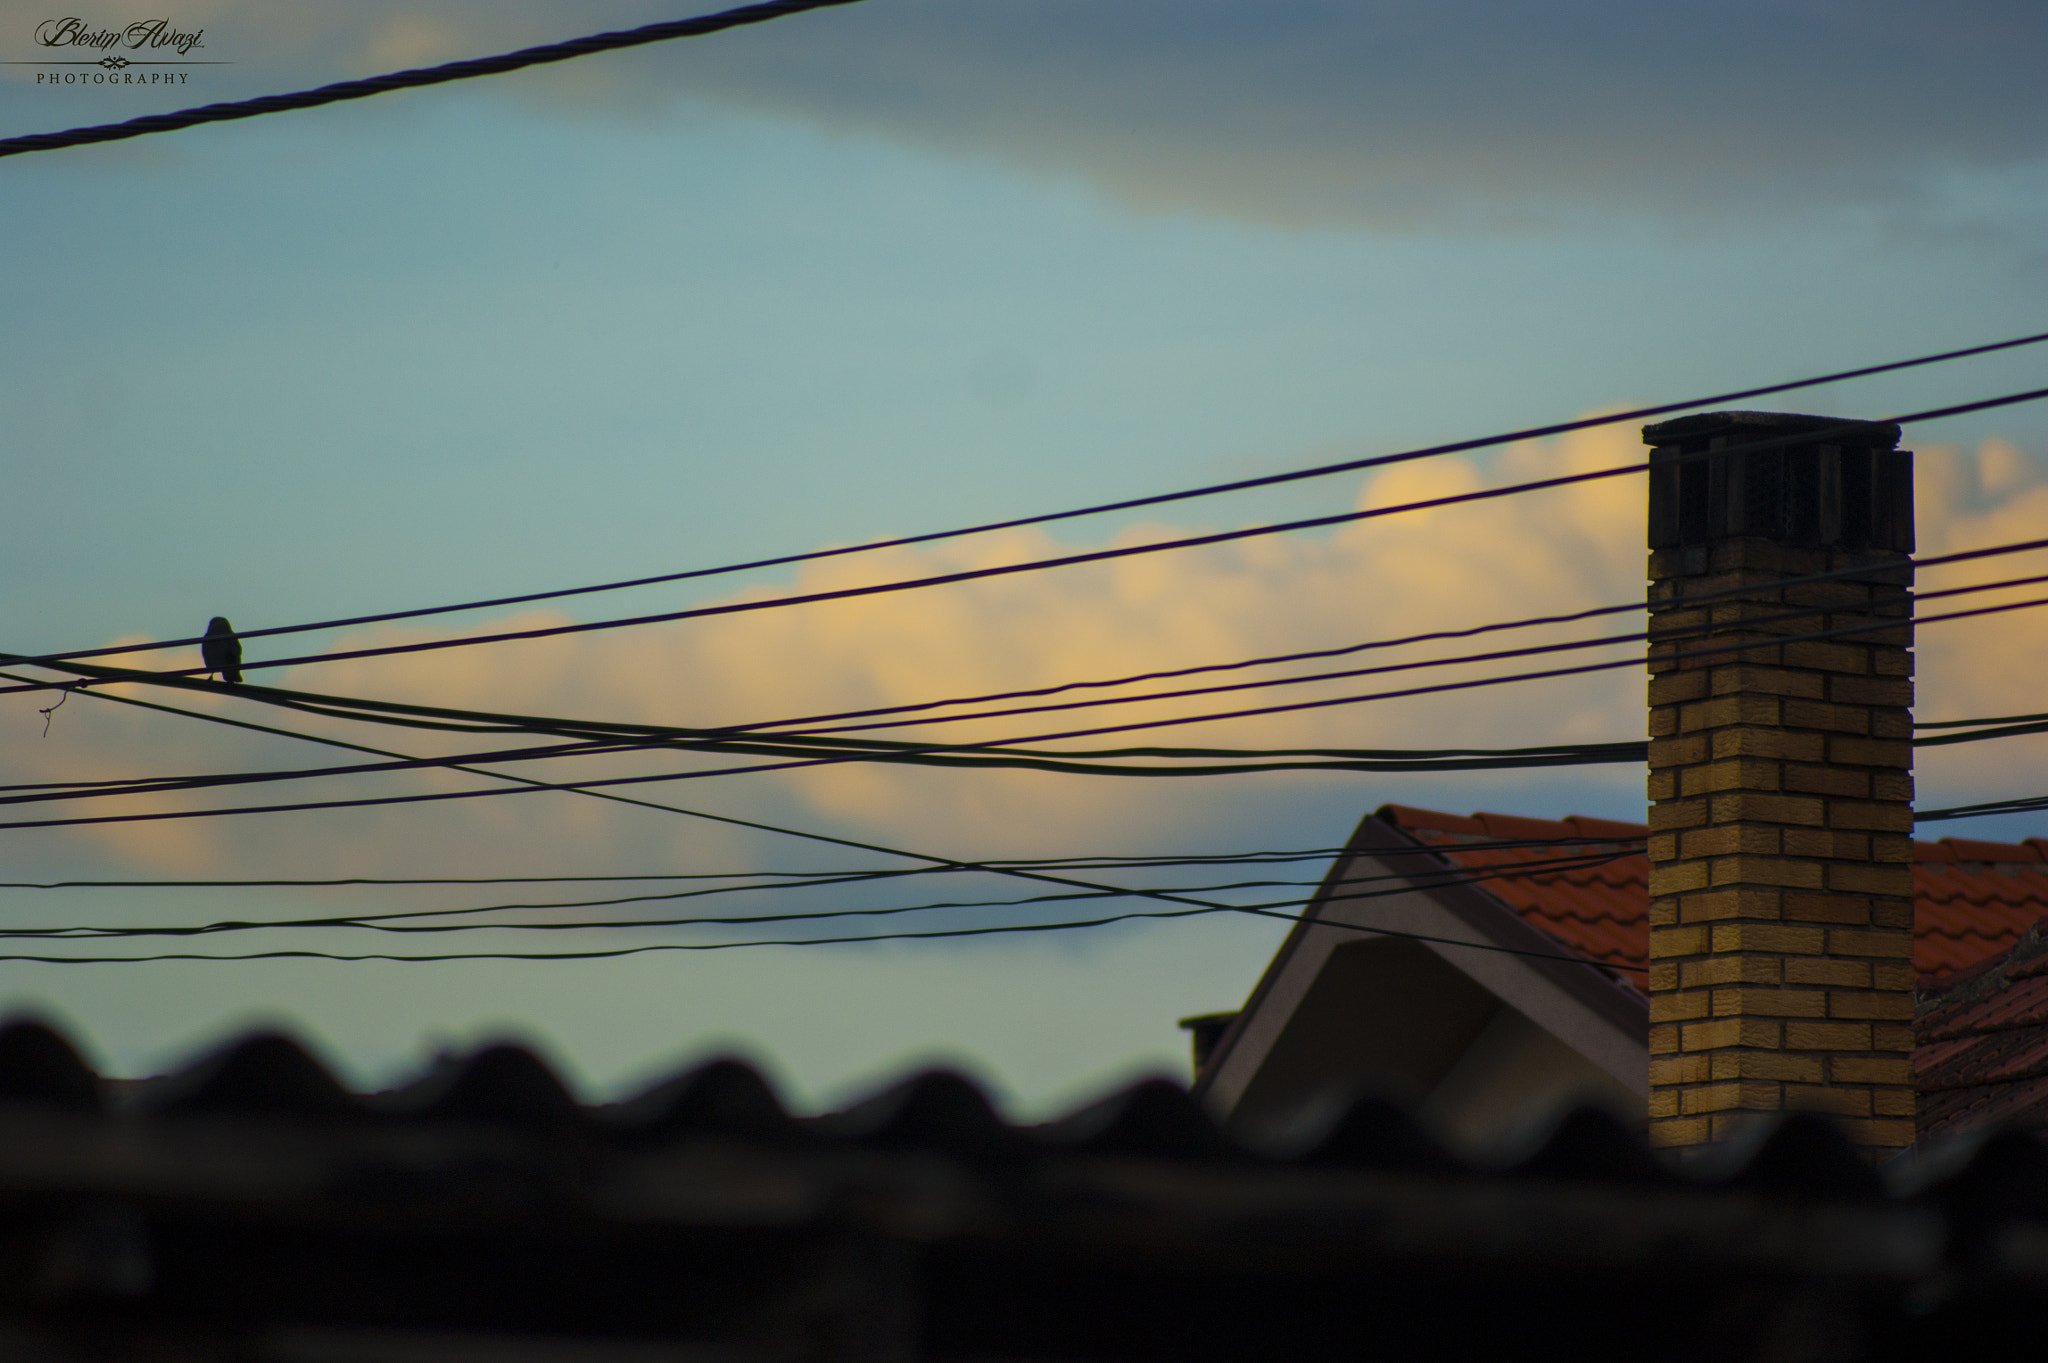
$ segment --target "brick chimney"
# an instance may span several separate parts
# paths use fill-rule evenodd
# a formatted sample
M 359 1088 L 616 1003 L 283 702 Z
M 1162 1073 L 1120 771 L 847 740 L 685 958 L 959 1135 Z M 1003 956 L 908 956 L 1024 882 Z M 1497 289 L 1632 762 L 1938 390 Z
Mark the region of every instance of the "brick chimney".
M 1719 1140 L 1752 1115 L 1805 1109 L 1834 1115 L 1874 1159 L 1914 1142 L 1912 816 L 1911 452 L 1897 451 L 1898 426 L 1797 415 L 1733 411 L 1684 417 L 1643 428 L 1651 453 L 1649 534 L 1651 963 L 1650 1132 L 1654 1144 L 1679 1148 Z

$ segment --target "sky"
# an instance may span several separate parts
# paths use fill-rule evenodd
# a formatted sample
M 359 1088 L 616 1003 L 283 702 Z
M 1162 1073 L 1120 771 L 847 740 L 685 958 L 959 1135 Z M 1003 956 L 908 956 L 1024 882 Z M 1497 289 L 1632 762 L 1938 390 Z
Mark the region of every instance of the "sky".
M 1300 0 L 873 0 L 721 34 L 324 108 L 0 160 L 0 651 L 29 654 L 194 636 L 215 613 L 253 629 L 675 572 L 1120 499 L 1707 394 L 2048 329 L 2048 129 L 2037 109 L 2048 14 L 2036 5 L 1310 3 Z M 1017 936 L 646 954 L 618 960 L 412 964 L 287 960 L 82 966 L 0 962 L 0 1005 L 60 1018 L 111 1072 L 148 1074 L 248 1025 L 288 1026 L 358 1084 L 386 1083 L 439 1051 L 506 1035 L 537 1043 L 587 1095 L 612 1094 L 714 1052 L 752 1057 L 803 1107 L 834 1104 L 913 1064 L 963 1065 L 1020 1114 L 1050 1111 L 1139 1073 L 1186 1071 L 1179 1017 L 1238 1005 L 1285 926 L 1230 914 Z M 1642 590 L 1643 485 L 1627 478 L 1468 506 L 892 596 L 252 674 L 277 686 L 419 703 L 684 725 L 731 723 L 1131 674 L 1625 601 Z M 1545 773 L 1266 775 L 1175 781 L 846 767 L 638 786 L 690 810 L 960 860 L 1331 848 L 1380 803 L 1641 819 L 1641 771 L 1624 766 Z M 509 798 L 0 833 L 4 880 L 680 875 L 905 868 L 904 859 L 553 792 Z M 677 17 L 655 3 L 95 3 L 94 26 L 158 18 L 199 38 L 179 85 L 50 84 L 41 5 L 1 0 L 0 137 L 284 91 Z M 634 615 L 910 577 L 1422 498 L 1639 459 L 1634 422 L 1468 455 L 864 556 L 249 644 L 266 657 Z M 1580 679 L 1157 730 L 1158 741 L 1253 746 L 1516 745 L 1641 737 L 1642 675 L 1624 668 Z M 307 767 L 334 750 L 119 705 L 85 692 L 46 717 L 47 693 L 0 695 L 4 783 Z M 2025 405 L 1909 426 L 1923 554 L 2038 536 L 2048 519 L 2048 415 Z M 588 898 L 576 885 L 572 886 L 0 890 L 9 924 L 172 924 Z M 2039 712 L 2048 634 L 2023 612 L 1922 630 L 1918 718 Z M 2037 350 L 1772 398 L 1785 409 L 1874 418 L 2042 385 Z M 437 935 L 291 930 L 184 940 L 193 951 L 493 949 L 741 940 L 748 928 Z M 886 908 L 1029 895 L 1013 877 L 951 875 L 714 898 L 737 913 Z M 1922 807 L 2038 793 L 2045 738 L 1924 754 Z M 467 751 L 460 740 L 196 699 L 194 710 L 414 753 Z M 412 773 L 259 786 L 267 802 L 482 788 L 474 777 Z M 1083 915 L 1061 902 L 849 920 L 948 928 Z M 968 741 L 1051 731 L 1035 722 L 890 731 Z M 1999 839 L 2048 834 L 2040 816 L 1939 827 Z M 2016 559 L 1925 576 L 1940 587 L 2027 571 Z M 197 792 L 116 802 L 124 811 L 228 804 Z M 579 776 L 672 771 L 675 766 L 586 758 Z M 1213 885 L 1219 873 L 1186 867 L 1145 884 Z

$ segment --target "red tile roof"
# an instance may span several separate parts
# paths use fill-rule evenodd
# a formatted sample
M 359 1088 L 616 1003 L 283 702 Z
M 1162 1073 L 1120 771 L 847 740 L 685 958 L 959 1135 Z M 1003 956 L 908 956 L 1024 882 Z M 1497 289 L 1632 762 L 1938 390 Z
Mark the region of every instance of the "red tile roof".
M 1451 852 L 1452 859 L 1468 869 L 1529 868 L 1486 881 L 1484 886 L 1531 922 L 1593 959 L 1640 968 L 1648 963 L 1648 861 L 1646 853 L 1615 844 L 1647 837 L 1647 825 L 1575 816 L 1559 821 L 1481 812 L 1468 817 L 1390 804 L 1379 815 L 1424 842 L 1449 848 L 1478 841 L 1505 842 L 1564 840 L 1551 847 L 1470 848 Z M 1949 838 L 1915 844 L 1916 968 L 1933 982 L 1984 962 L 2013 946 L 2028 929 L 2048 914 L 2048 839 L 2012 844 Z
M 2048 1129 L 2048 920 L 2035 924 L 2006 951 L 1923 992 L 1916 1024 L 1915 1085 L 1919 1093 L 1917 1120 L 1922 1138 L 1947 1130 L 2003 1122 Z

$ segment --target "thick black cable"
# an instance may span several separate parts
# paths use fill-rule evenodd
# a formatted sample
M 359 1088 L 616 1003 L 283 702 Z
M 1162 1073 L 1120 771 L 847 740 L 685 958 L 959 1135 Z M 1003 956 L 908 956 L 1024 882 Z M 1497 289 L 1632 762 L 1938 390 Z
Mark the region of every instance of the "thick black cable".
M 980 871 L 1036 882 L 1090 889 L 1117 889 L 1121 887 L 1007 865 L 964 861 L 865 841 L 677 806 L 603 790 L 591 790 L 569 785 L 545 782 L 507 772 L 469 768 L 451 761 L 446 769 L 504 782 L 525 790 L 561 790 L 607 801 L 801 840 L 966 871 Z M 87 692 L 95 698 L 127 706 L 183 716 L 217 724 L 391 758 L 406 759 L 411 755 L 344 741 L 100 692 Z M 1169 898 L 1134 889 L 1131 893 L 1142 897 Z
M 1099 727 L 1036 737 L 1044 741 L 1285 713 L 1542 679 L 1550 679 L 1643 665 L 1643 658 L 1625 659 L 1373 693 Z M 59 827 L 109 823 L 144 822 L 423 803 L 518 794 L 520 790 L 488 789 L 266 805 L 0 822 L 0 829 Z M 563 783 L 530 782 L 530 788 L 590 791 L 635 785 L 797 769 L 855 761 L 890 761 L 929 765 L 961 765 L 969 759 L 966 753 L 937 755 L 837 756 L 747 766 L 605 778 Z M 1767 647 L 1876 632 L 1896 627 L 1896 623 L 1867 623 L 1808 633 L 1746 641 L 1717 642 L 1670 654 L 1659 661 L 1736 654 Z M 1926 624 L 2048 606 L 2048 597 L 1925 617 L 1915 623 Z M 1085 773 L 1148 776 L 1177 774 L 1167 770 L 1122 768 L 1089 771 Z M 424 765 L 461 769 L 454 760 L 428 760 Z M 981 766 L 1020 765 L 1016 759 L 990 759 Z M 1633 755 L 1599 758 L 1603 761 L 1641 760 Z
M 239 632 L 242 639 L 339 628 L 685 580 L 953 538 L 1262 487 L 1483 448 L 1866 375 L 2048 341 L 2043 333 L 2006 341 L 1803 380 L 1445 444 L 1176 492 L 896 539 L 591 586 Z M 1341 515 L 938 576 L 902 582 L 676 612 L 363 651 L 311 655 L 243 664 L 245 668 L 282 666 L 638 625 L 869 595 L 1241 539 L 1497 497 L 1647 470 L 1648 462 L 1610 470 Z M 0 655 L 0 660 L 25 665 L 198 645 L 203 636 L 123 646 L 109 646 L 38 656 Z M 1983 401 L 1890 417 L 1892 423 L 1931 419 L 2036 400 L 2048 390 L 2036 390 Z M 1760 449 L 1810 441 L 1837 427 L 1767 439 L 1730 448 Z M 1844 421 L 1838 429 L 1851 430 L 1884 422 Z
M 1697 630 L 1689 626 L 1393 664 L 1375 668 L 1297 675 L 1263 681 L 941 717 L 890 724 L 859 724 L 798 734 L 761 732 L 798 721 L 776 721 L 706 728 L 585 721 L 377 701 L 266 687 L 204 683 L 167 673 L 100 666 L 66 667 L 95 681 L 130 680 L 258 700 L 331 717 L 361 719 L 364 710 L 458 723 L 422 726 L 494 733 L 546 733 L 587 738 L 663 737 L 696 741 L 743 734 L 758 742 L 796 743 L 835 733 L 1124 704 L 1529 656 L 1587 647 L 1686 636 Z M 1126 749 L 1132 755 L 1236 756 L 1318 755 L 1403 762 L 1464 756 L 1511 757 L 1588 749 L 1604 745 L 1557 745 L 1540 749 L 1314 750 Z M 1919 592 L 1911 600 L 1927 601 L 2048 581 L 2046 574 Z M 1943 555 L 1913 566 L 1928 567 L 2048 547 L 2048 540 L 2034 540 Z M 1744 629 L 1840 611 L 1839 605 L 1792 608 L 1741 622 Z M 1894 570 L 1867 566 L 1771 584 L 1772 590 L 1853 574 Z M 1695 607 L 1732 595 L 1755 595 L 1754 586 L 1685 597 L 1684 606 Z M 938 704 L 966 704 L 970 698 L 900 707 L 919 710 Z M 1370 643 L 1321 652 L 1353 652 L 1382 645 Z M 940 751 L 932 745 L 904 744 L 904 751 Z M 960 745 L 975 751 L 995 751 L 997 744 Z M 1218 664 L 1211 667 L 1221 670 L 1250 664 Z M 1628 607 L 1611 607 L 1583 614 L 1606 613 Z M 1484 626 L 1451 634 L 1479 632 L 1496 627 Z M 720 750 L 757 751 L 762 749 L 734 747 Z
M 858 0 L 771 0 L 710 15 L 665 22 L 524 49 L 492 57 L 472 59 L 328 85 L 304 91 L 202 106 L 113 123 L 0 140 L 0 157 L 124 139 L 199 125 L 308 108 L 400 90 L 490 75 L 640 45 L 702 35 L 761 22 L 809 10 L 854 3 Z
M 967 862 L 877 844 L 726 815 L 688 809 L 602 791 L 587 791 L 568 786 L 555 786 L 507 773 L 485 771 L 471 773 L 541 789 L 559 789 L 623 804 L 857 850 L 863 850 L 958 870 L 977 871 L 1086 889 L 1120 890 L 1135 898 L 1170 898 L 1144 888 L 1127 888 L 1055 876 L 1039 871 L 1026 871 L 1010 865 Z M 97 699 L 320 744 L 390 757 L 408 756 L 358 744 L 186 710 L 136 699 L 92 692 Z M 1642 971 L 1639 967 L 1619 966 L 1584 956 L 1529 952 L 1514 948 L 1384 930 L 1357 929 L 1408 939 L 1528 956 L 1538 956 L 1600 969 Z M 0 959 L 53 964 L 91 964 L 113 959 L 137 963 L 150 959 L 222 959 L 201 954 L 144 958 L 71 958 L 7 956 Z M 1195 908 L 1177 911 L 1156 911 L 1153 916 L 1163 917 L 1237 911 L 1233 907 L 1194 900 Z M 1638 838 L 1573 838 L 1553 840 L 1529 840 L 1526 845 L 1610 843 L 1633 842 Z M 270 959 L 282 956 L 304 956 L 308 953 L 268 953 L 247 959 Z M 1283 918 L 1288 916 L 1265 912 L 1258 916 Z M 622 954 L 643 954 L 637 948 Z M 451 765 L 450 770 L 463 771 L 463 767 Z M 1107 921 L 1127 921 L 1128 916 Z
M 1914 812 L 1915 824 L 2048 810 L 2048 796 L 2016 798 Z

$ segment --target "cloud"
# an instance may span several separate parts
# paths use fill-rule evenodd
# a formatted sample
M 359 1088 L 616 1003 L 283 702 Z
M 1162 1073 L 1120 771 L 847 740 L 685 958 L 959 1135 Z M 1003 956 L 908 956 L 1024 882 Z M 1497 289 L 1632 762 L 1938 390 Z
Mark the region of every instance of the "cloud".
M 1085 183 L 1132 206 L 1288 224 L 1514 228 L 1627 215 L 1710 226 L 1733 215 L 1784 219 L 1844 205 L 1876 205 L 1957 231 L 1944 205 L 1960 177 L 2042 166 L 2048 135 L 2034 105 L 2048 12 L 2023 0 L 1963 0 L 1943 6 L 1742 0 L 1710 6 L 1647 6 L 1604 0 L 1537 6 L 1496 1 L 1344 0 L 879 0 L 700 39 L 568 63 L 495 83 L 496 92 L 612 113 L 667 109 L 680 100 L 731 106 Z M 675 17 L 671 4 L 632 0 L 564 9 L 531 1 L 377 2 L 343 5 L 215 3 L 185 8 L 239 64 L 208 74 L 213 97 L 284 89 Z M 40 10 L 12 0 L 0 5 L 0 35 L 27 33 Z M 125 16 L 139 0 L 105 5 Z

